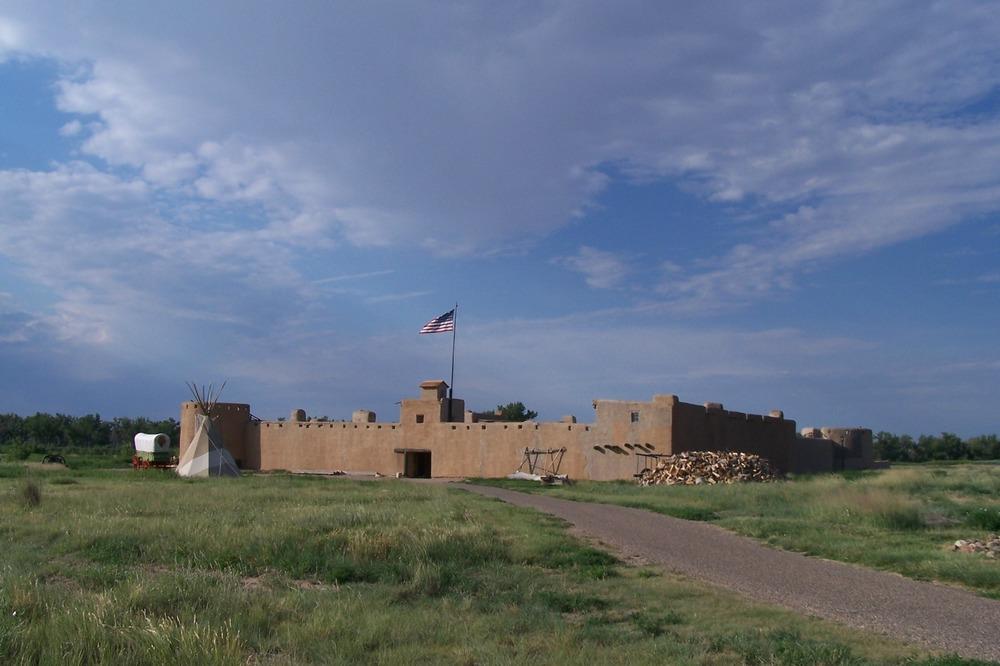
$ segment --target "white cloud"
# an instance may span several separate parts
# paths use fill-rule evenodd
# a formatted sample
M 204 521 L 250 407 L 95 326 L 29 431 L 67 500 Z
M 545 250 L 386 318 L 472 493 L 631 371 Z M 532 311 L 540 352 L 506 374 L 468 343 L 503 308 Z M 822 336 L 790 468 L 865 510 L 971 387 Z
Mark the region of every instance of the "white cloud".
M 360 273 L 333 276 L 312 281 L 315 284 L 324 284 L 365 279 L 373 277 L 378 277 L 394 273 L 395 271 L 391 269 L 371 271 Z
M 5 308 L 0 310 L 0 344 L 6 345 L 26 342 L 34 337 L 32 329 L 36 328 L 38 323 L 32 316 L 25 312 L 19 311 L 13 311 Z
M 575 255 L 556 258 L 552 260 L 557 264 L 584 275 L 587 285 L 594 288 L 605 289 L 621 286 L 623 282 L 630 272 L 628 264 L 628 260 L 625 256 L 587 246 L 581 246 Z
M 158 209 L 157 192 L 143 180 L 104 173 L 83 162 L 72 162 L 50 172 L 0 171 L 0 197 L 6 204 L 0 212 L 0 254 L 19 278 L 46 288 L 53 302 L 36 316 L 45 320 L 56 339 L 85 345 L 113 347 L 123 356 L 174 354 L 203 344 L 190 326 L 192 321 L 223 323 L 239 328 L 247 326 L 246 307 L 250 303 L 269 308 L 276 314 L 307 301 L 309 286 L 293 267 L 292 248 L 303 236 L 318 232 L 280 233 L 297 222 L 279 219 L 258 229 L 209 224 L 212 209 L 202 207 L 203 216 L 193 228 L 163 217 Z M 174 336 L 171 344 L 164 347 L 162 340 Z
M 198 159 L 190 153 L 179 153 L 179 154 L 154 162 L 148 162 L 143 167 L 143 177 L 154 185 L 167 187 L 179 185 L 186 181 L 190 181 L 198 174 L 200 163 Z
M 661 291 L 684 301 L 718 304 L 753 298 L 790 287 L 796 271 L 827 267 L 834 258 L 850 258 L 884 246 L 941 230 L 962 221 L 966 217 L 993 212 L 1000 208 L 1000 178 L 995 166 L 1000 163 L 1000 123 L 969 127 L 937 126 L 908 122 L 891 128 L 864 126 L 842 131 L 832 150 L 809 158 L 813 162 L 836 158 L 845 168 L 811 184 L 810 190 L 790 196 L 791 200 L 815 197 L 813 205 L 801 205 L 788 214 L 771 219 L 765 230 L 749 243 L 736 245 L 726 254 L 703 262 L 685 279 L 672 278 L 661 286 Z M 756 173 L 735 174 L 731 177 L 766 179 L 766 168 L 760 166 Z M 766 192 L 766 181 L 754 188 L 757 192 Z M 818 173 L 818 165 L 805 170 Z M 778 194 L 775 199 L 789 198 Z
M 287 7 L 255 2 L 209 3 L 168 11 L 153 5 L 78 5 L 40 11 L 34 2 L 10 2 L 0 12 L 0 57 L 49 57 L 62 65 L 57 99 L 61 111 L 76 115 L 62 130 L 92 164 L 72 161 L 46 172 L 0 171 L 0 250 L 23 281 L 39 286 L 52 301 L 27 317 L 50 327 L 50 338 L 82 341 L 129 356 L 185 354 L 222 329 L 229 344 L 203 350 L 226 367 L 283 367 L 282 354 L 303 356 L 301 378 L 329 381 L 330 344 L 307 336 L 337 327 L 309 307 L 315 284 L 300 273 L 303 256 L 332 246 L 417 247 L 441 255 L 502 253 L 531 244 L 587 215 L 614 180 L 668 181 L 730 212 L 732 227 L 715 227 L 714 251 L 677 256 L 652 245 L 631 256 L 601 250 L 596 240 L 560 262 L 598 289 L 622 286 L 639 259 L 664 270 L 657 297 L 690 308 L 749 302 L 794 287 L 801 272 L 954 225 L 1000 208 L 1000 120 L 993 111 L 962 112 L 998 90 L 1000 13 L 973 2 L 915 6 L 911 3 L 676 6 L 565 2 L 530 5 L 319 5 Z M 645 378 L 636 392 L 682 379 L 697 389 L 698 374 L 731 369 L 742 377 L 783 378 L 789 366 L 778 358 L 739 357 L 740 347 L 797 345 L 795 333 L 769 338 L 645 328 L 620 345 L 599 328 L 577 333 L 558 328 L 541 347 L 554 359 L 546 366 L 532 353 L 502 381 L 536 381 L 555 390 L 594 375 L 587 361 L 605 352 L 623 376 Z M 496 335 L 482 357 L 499 368 L 534 344 L 532 340 Z M 544 383 L 557 360 L 581 369 Z M 398 377 L 399 354 L 370 363 Z M 281 346 L 285 336 L 304 341 L 299 349 Z M 246 312 L 267 310 L 267 327 Z M 699 349 L 726 348 L 719 359 Z M 419 372 L 422 355 L 406 369 Z
M 814 335 L 792 328 L 743 331 L 730 328 L 661 324 L 632 312 L 627 319 L 611 311 L 549 319 L 531 318 L 490 321 L 467 319 L 458 333 L 455 390 L 472 407 L 483 408 L 511 400 L 524 400 L 549 420 L 570 412 L 589 422 L 592 398 L 645 400 L 655 393 L 674 392 L 689 402 L 724 401 L 731 409 L 761 412 L 780 407 L 804 418 L 803 403 L 788 398 L 807 392 L 807 386 L 858 380 L 846 359 L 860 355 L 878 365 L 879 349 L 868 340 Z M 343 416 L 360 407 L 375 409 L 387 421 L 399 414 L 392 402 L 415 392 L 418 380 L 440 376 L 450 359 L 450 336 L 419 336 L 414 333 L 421 320 L 410 332 L 360 339 L 338 337 L 335 332 L 282 325 L 249 347 L 243 357 L 226 357 L 224 375 L 231 377 L 261 413 L 282 414 L 295 405 L 320 413 Z M 350 382 L 328 382 L 331 376 L 350 378 Z
M 945 286 L 974 285 L 985 285 L 1000 284 L 1000 272 L 987 272 L 974 277 L 958 278 L 947 278 L 935 280 L 934 284 Z
M 412 291 L 379 295 L 365 299 L 369 303 L 375 303 L 390 302 L 413 299 L 428 295 L 434 292 L 430 291 L 423 290 L 419 291 Z
M 22 34 L 22 28 L 14 21 L 0 15 L 0 63 L 11 52 L 19 49 L 23 47 L 24 42 Z
M 333 213 L 343 226 L 345 235 L 349 241 L 356 245 L 363 246 L 387 246 L 404 229 L 412 223 L 404 213 L 363 207 L 341 207 L 333 209 Z
M 760 214 L 748 241 L 758 260 L 726 255 L 713 259 L 724 271 L 689 265 L 685 293 L 738 292 L 751 280 L 766 294 L 813 262 L 875 248 L 943 228 L 968 214 L 997 209 L 997 118 L 949 123 L 948 114 L 992 92 L 1000 81 L 996 42 L 999 18 L 982 6 L 814 5 L 777 9 L 744 6 L 675 9 L 667 17 L 656 4 L 631 9 L 559 2 L 529 9 L 461 8 L 297 8 L 275 22 L 267 4 L 214 5 L 170 14 L 156 10 L 68 9 L 42 21 L 25 5 L 10 9 L 3 25 L 31 25 L 35 52 L 92 63 L 88 70 L 61 82 L 60 108 L 101 119 L 82 143 L 85 150 L 114 164 L 132 165 L 156 186 L 189 186 L 206 199 L 257 203 L 286 217 L 293 208 L 354 244 L 379 246 L 415 242 L 442 255 L 474 251 L 545 235 L 586 210 L 609 181 L 600 165 L 612 164 L 636 178 L 685 179 L 710 200 L 741 204 L 752 201 L 813 211 L 813 224 L 789 227 Z
M 82 123 L 78 120 L 73 120 L 60 127 L 59 134 L 65 137 L 70 137 L 78 135 L 82 131 L 83 127 Z

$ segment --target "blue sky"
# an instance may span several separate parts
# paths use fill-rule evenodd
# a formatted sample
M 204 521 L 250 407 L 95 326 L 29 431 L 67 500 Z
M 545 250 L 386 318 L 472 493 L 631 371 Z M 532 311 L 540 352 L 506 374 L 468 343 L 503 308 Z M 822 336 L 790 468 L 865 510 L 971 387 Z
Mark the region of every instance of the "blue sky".
M 416 335 L 422 323 L 460 302 L 456 391 L 478 410 L 519 399 L 551 420 L 569 412 L 588 422 L 593 398 L 645 399 L 658 392 L 757 412 L 780 408 L 804 425 L 859 425 L 909 432 L 1000 432 L 1000 45 L 1000 17 L 988 3 L 855 3 L 666 5 L 662 3 L 358 4 L 173 3 L 168 7 L 12 2 L 0 7 L 0 412 L 169 416 L 186 396 L 185 381 L 228 382 L 226 397 L 270 418 L 299 407 L 338 419 L 367 407 L 387 421 L 422 379 L 448 376 L 450 337 Z

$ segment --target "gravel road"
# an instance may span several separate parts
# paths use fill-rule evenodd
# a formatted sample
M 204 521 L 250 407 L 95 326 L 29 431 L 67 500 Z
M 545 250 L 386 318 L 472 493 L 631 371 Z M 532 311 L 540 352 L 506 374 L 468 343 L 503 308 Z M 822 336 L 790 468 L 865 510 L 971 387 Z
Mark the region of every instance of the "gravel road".
M 584 533 L 622 551 L 626 555 L 640 557 L 674 571 L 736 591 L 752 599 L 775 604 L 865 630 L 877 632 L 939 650 L 973 658 L 1000 661 L 1000 602 L 944 585 L 916 581 L 894 574 L 773 549 L 710 524 L 678 519 L 643 510 L 592 503 L 570 501 L 485 486 L 456 484 L 459 488 L 520 506 L 533 508 L 563 518 Z

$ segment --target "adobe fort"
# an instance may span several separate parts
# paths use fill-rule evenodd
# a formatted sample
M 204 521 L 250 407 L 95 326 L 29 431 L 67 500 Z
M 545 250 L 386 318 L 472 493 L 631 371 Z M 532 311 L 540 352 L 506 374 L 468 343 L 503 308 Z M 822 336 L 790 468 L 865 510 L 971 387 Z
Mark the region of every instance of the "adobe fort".
M 761 415 L 724 410 L 720 403 L 697 405 L 679 401 L 677 395 L 655 395 L 650 402 L 593 400 L 594 423 L 579 423 L 570 415 L 557 422 L 478 422 L 460 399 L 449 400 L 446 382 L 435 380 L 421 383 L 419 397 L 401 400 L 399 422 L 377 422 L 375 412 L 358 410 L 349 422 L 307 420 L 304 410 L 294 410 L 288 421 L 263 421 L 252 417 L 249 404 L 218 403 L 216 420 L 225 446 L 242 469 L 323 472 L 338 470 L 418 477 L 504 477 L 517 468 L 526 449 L 564 449 L 561 471 L 571 478 L 598 480 L 631 479 L 655 455 L 690 451 L 739 451 L 763 456 L 782 472 L 807 473 L 872 467 L 873 459 L 871 430 L 860 428 L 806 428 L 798 435 L 794 421 L 786 419 L 780 410 Z M 181 404 L 181 458 L 195 432 L 195 402 Z

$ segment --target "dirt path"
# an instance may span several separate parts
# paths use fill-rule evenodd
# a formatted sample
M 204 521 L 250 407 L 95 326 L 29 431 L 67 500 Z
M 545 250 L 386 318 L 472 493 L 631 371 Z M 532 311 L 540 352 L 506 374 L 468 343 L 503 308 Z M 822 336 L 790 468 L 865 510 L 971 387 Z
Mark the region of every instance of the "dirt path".
M 638 556 L 677 572 L 733 590 L 758 601 L 772 603 L 862 629 L 873 631 L 967 657 L 1000 661 L 1000 602 L 947 586 L 916 581 L 894 574 L 773 549 L 709 524 L 678 519 L 642 510 L 593 503 L 577 502 L 483 486 L 455 484 L 462 489 L 524 507 L 534 508 L 566 520 L 584 533 L 618 549 L 628 556 Z

